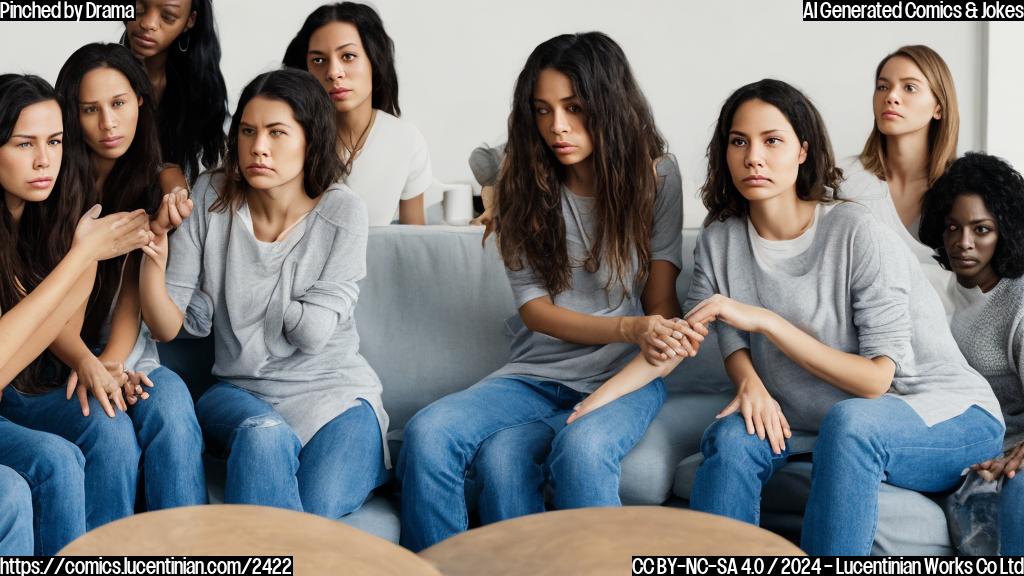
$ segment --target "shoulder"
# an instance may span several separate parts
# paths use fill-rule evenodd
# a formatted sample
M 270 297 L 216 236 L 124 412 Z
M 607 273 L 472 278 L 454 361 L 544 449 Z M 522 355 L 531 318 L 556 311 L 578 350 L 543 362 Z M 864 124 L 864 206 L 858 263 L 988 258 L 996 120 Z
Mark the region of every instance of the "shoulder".
M 746 239 L 746 229 L 747 217 L 742 217 L 732 216 L 723 221 L 717 220 L 707 224 L 701 231 L 699 240 L 701 244 L 705 246 L 712 245 L 723 245 L 729 242 L 731 238 Z
M 400 118 L 381 110 L 377 110 L 377 115 L 375 120 L 376 126 L 375 130 L 379 130 L 380 135 L 391 142 L 407 142 L 412 144 L 416 144 L 423 141 L 423 136 L 415 125 L 410 121 Z
M 874 237 L 884 233 L 886 229 L 877 219 L 869 208 L 857 202 L 842 200 L 836 202 L 823 218 L 820 225 L 831 231 L 835 231 L 865 234 Z
M 1024 276 L 1017 278 L 1004 278 L 1000 283 L 1006 283 L 1006 288 L 1004 293 L 1005 305 L 1015 312 L 1015 316 L 1019 318 L 1024 317 Z
M 680 178 L 681 174 L 677 158 L 672 153 L 667 153 L 655 160 L 655 168 L 657 176 L 660 178 L 673 177 Z
M 199 175 L 192 187 L 192 196 L 195 207 L 203 213 L 210 213 L 210 206 L 216 202 L 225 186 L 226 176 L 222 169 L 205 171 Z
M 885 182 L 866 169 L 861 162 L 858 156 L 853 156 L 842 159 L 837 165 L 843 172 L 843 180 L 840 185 L 839 196 L 845 199 L 865 200 L 883 197 L 886 190 Z
M 333 227 L 355 232 L 361 231 L 365 234 L 368 227 L 367 207 L 363 199 L 344 183 L 336 182 L 329 187 L 323 194 L 320 201 L 314 210 L 322 220 Z

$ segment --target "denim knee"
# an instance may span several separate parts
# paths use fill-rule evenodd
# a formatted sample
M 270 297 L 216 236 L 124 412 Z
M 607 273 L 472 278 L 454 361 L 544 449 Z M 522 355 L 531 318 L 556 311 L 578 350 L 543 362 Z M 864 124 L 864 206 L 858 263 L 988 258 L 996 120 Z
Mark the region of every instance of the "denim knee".
M 32 521 L 32 496 L 29 486 L 19 473 L 10 468 L 0 465 L 0 516 L 0 526 L 13 526 L 27 518 L 29 527 Z
M 407 424 L 403 433 L 402 460 L 414 459 L 416 467 L 425 467 L 429 469 L 439 469 L 452 460 L 455 449 L 457 432 L 453 424 L 458 422 L 458 414 L 441 404 L 431 404 L 419 411 Z M 401 468 L 410 465 L 404 462 Z
M 141 455 L 141 451 L 133 424 L 127 415 L 123 413 L 117 413 L 116 418 L 110 418 L 100 411 L 96 411 L 86 418 L 88 422 L 81 434 L 79 446 L 84 454 L 91 455 L 107 460 L 112 460 L 121 467 L 135 475 L 137 471 Z
M 549 460 L 552 474 L 563 477 L 568 474 L 576 478 L 590 477 L 597 474 L 615 472 L 624 454 L 620 454 L 618 449 L 621 439 L 615 429 L 601 425 L 600 421 L 593 419 L 589 421 L 581 420 L 566 427 L 555 437 Z
M 33 449 L 35 456 L 30 467 L 22 471 L 28 477 L 31 486 L 39 486 L 49 482 L 54 482 L 61 486 L 78 487 L 84 485 L 84 475 L 85 457 L 77 446 L 61 437 L 50 434 L 40 434 L 38 438 L 34 438 Z
M 240 450 L 244 450 L 248 454 L 262 454 L 272 459 L 279 455 L 287 454 L 296 457 L 301 449 L 301 443 L 295 433 L 279 414 L 273 413 L 267 413 L 248 418 L 241 422 L 234 432 L 231 444 L 231 453 L 236 454 Z
M 741 414 L 734 414 L 716 421 L 705 430 L 701 442 L 701 450 L 706 460 L 714 456 L 728 462 L 748 467 L 751 462 L 758 462 L 766 457 L 770 458 L 770 449 L 767 445 L 765 440 L 760 439 L 757 435 L 748 433 L 745 420 Z

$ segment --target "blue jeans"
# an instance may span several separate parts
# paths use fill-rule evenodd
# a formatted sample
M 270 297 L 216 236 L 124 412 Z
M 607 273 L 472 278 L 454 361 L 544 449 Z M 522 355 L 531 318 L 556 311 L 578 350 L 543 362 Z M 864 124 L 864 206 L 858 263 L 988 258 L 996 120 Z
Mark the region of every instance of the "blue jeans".
M 0 470 L 13 471 L 24 479 L 30 491 L 29 546 L 34 542 L 34 554 L 54 556 L 60 549 L 85 532 L 84 456 L 75 445 L 55 435 L 26 428 L 0 417 Z M 0 520 L 0 534 L 6 523 Z M 0 487 L 0 497 L 8 489 Z M 0 515 L 5 505 L 0 505 Z M 0 543 L 0 555 L 4 548 Z
M 564 385 L 523 376 L 488 378 L 470 388 L 438 400 L 417 413 L 406 426 L 397 472 L 402 485 L 402 545 L 416 552 L 469 528 L 464 486 L 468 474 L 475 474 L 475 482 L 482 486 L 479 505 L 482 522 L 487 523 L 545 510 L 542 487 L 547 477 L 554 491 L 554 507 L 561 509 L 597 506 L 619 506 L 620 462 L 644 434 L 665 400 L 665 385 L 660 379 L 595 411 L 566 427 L 564 421 L 584 395 Z
M 383 446 L 380 428 L 374 411 L 366 401 L 343 412 L 321 428 L 303 447 L 293 430 L 270 404 L 247 391 L 221 381 L 209 389 L 197 402 L 196 409 L 200 424 L 213 454 L 227 455 L 227 476 L 224 499 L 229 504 L 255 504 L 303 511 L 334 519 L 347 515 L 360 507 L 375 488 L 383 484 L 388 475 L 383 462 Z
M 999 521 L 999 554 L 1007 556 L 1019 556 L 1024 555 L 1024 472 L 1018 471 L 1014 478 L 1005 478 L 1000 492 Z
M 811 489 L 804 516 L 801 546 L 810 555 L 869 555 L 876 531 L 878 490 L 883 481 L 898 487 L 925 492 L 937 492 L 955 488 L 965 467 L 1000 454 L 1004 428 L 994 417 L 975 405 L 960 415 L 930 427 L 903 401 L 890 395 L 875 399 L 850 399 L 835 404 L 823 420 L 815 447 Z M 705 432 L 701 447 L 706 459 L 696 475 L 690 506 L 697 509 L 757 524 L 761 490 L 772 474 L 782 466 L 789 455 L 774 456 L 767 441 L 747 434 L 742 416 L 734 414 L 715 423 Z
M 19 474 L 10 468 L 0 465 L 0 556 L 28 556 L 33 554 L 33 512 L 31 491 L 26 483 Z
M 145 453 L 144 468 L 152 472 L 146 475 L 146 502 L 152 508 L 206 503 L 205 483 L 202 467 L 202 437 L 196 421 L 190 395 L 184 383 L 169 369 L 161 367 L 149 373 L 155 387 L 148 390 L 150 397 L 129 408 L 127 413 L 117 412 L 114 418 L 107 417 L 96 399 L 90 397 L 90 417 L 84 417 L 77 399 L 66 400 L 63 387 L 43 394 L 24 394 L 9 386 L 5 391 L 0 414 L 25 427 L 57 434 L 78 446 L 85 458 L 85 496 L 86 523 L 89 530 L 134 513 L 140 461 Z

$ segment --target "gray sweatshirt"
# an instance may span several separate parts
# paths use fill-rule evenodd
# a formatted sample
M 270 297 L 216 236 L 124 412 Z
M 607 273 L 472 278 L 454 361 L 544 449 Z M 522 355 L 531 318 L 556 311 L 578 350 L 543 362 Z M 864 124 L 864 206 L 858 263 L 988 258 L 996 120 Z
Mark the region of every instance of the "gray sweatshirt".
M 755 257 L 745 218 L 733 218 L 707 226 L 698 242 L 692 285 L 684 308 L 688 310 L 717 292 L 737 301 L 770 309 L 831 348 L 870 358 L 887 355 L 897 365 L 889 395 L 904 399 L 929 427 L 960 414 L 972 405 L 978 405 L 1002 422 L 998 402 L 984 378 L 967 364 L 950 332 L 941 302 L 905 244 L 860 204 L 844 202 L 827 211 L 819 210 L 813 241 L 802 253 L 764 268 Z M 780 406 L 794 430 L 817 432 L 825 415 L 836 402 L 853 397 L 809 373 L 786 356 L 763 335 L 745 333 L 715 321 L 723 358 L 742 348 L 749 348 L 755 370 Z
M 377 376 L 359 352 L 359 340 L 353 314 L 358 295 L 357 281 L 364 277 L 368 229 L 366 208 L 362 200 L 343 184 L 334 184 L 324 193 L 316 207 L 279 242 L 259 242 L 235 211 L 210 212 L 224 181 L 223 173 L 204 174 L 195 182 L 195 211 L 171 238 L 167 280 L 169 295 L 184 314 L 184 330 L 197 337 L 214 332 L 215 360 L 212 372 L 217 378 L 244 389 L 273 405 L 304 444 L 325 424 L 364 398 L 374 409 L 380 426 L 386 466 L 391 465 L 385 437 L 389 423 L 381 401 L 382 386 Z
M 1003 278 L 992 290 L 984 294 L 978 288 L 968 289 L 956 284 L 953 298 L 956 308 L 952 319 L 951 330 L 961 350 L 971 365 L 987 379 L 1000 403 L 1007 427 L 1004 447 L 1009 448 L 1024 440 L 1024 372 L 1020 364 L 1024 357 L 1024 278 Z

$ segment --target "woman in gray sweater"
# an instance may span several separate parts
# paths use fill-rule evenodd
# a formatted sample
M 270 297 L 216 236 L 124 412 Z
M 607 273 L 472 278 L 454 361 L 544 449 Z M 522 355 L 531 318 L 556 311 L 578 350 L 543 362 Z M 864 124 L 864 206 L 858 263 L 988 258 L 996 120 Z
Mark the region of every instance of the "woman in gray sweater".
M 970 514 L 971 519 L 990 517 L 988 512 L 994 512 L 999 521 L 999 539 L 992 538 L 996 526 L 959 522 L 967 516 L 955 513 L 950 519 L 954 539 L 963 554 L 994 554 L 997 541 L 1000 553 L 1007 555 L 1024 555 L 1024 523 L 1020 520 L 1024 507 L 1024 477 L 1016 478 L 1024 460 L 1024 370 L 1020 367 L 1024 356 L 1024 178 L 1008 164 L 996 157 L 977 153 L 969 153 L 954 162 L 925 196 L 920 231 L 922 241 L 937 251 L 936 259 L 943 268 L 957 274 L 951 297 L 955 307 L 951 327 L 953 335 L 966 358 L 987 380 L 1000 403 L 1007 428 L 1002 455 L 972 467 L 974 472 L 953 500 L 966 503 L 969 511 L 975 502 L 998 503 L 998 508 L 985 506 L 983 513 Z M 999 494 L 998 499 L 968 497 L 971 493 Z
M 794 431 L 817 434 L 812 484 L 802 531 L 802 548 L 814 555 L 869 554 L 874 536 L 879 486 L 883 481 L 912 490 L 939 491 L 955 487 L 963 469 L 1000 453 L 1004 428 L 998 404 L 986 381 L 968 365 L 949 332 L 941 304 L 906 246 L 859 204 L 830 200 L 840 178 L 823 122 L 812 104 L 798 90 L 780 81 L 764 80 L 738 89 L 724 104 L 708 151 L 709 173 L 701 194 L 710 212 L 698 248 L 692 286 L 686 302 L 690 324 L 714 321 L 728 373 L 737 387 L 737 396 L 705 434 L 701 445 L 705 458 L 693 485 L 692 508 L 757 523 L 761 488 L 791 454 L 785 445 Z
M 142 274 L 143 317 L 158 340 L 172 340 L 182 327 L 196 337 L 214 332 L 216 384 L 198 400 L 196 411 L 210 450 L 227 454 L 228 469 L 225 502 L 278 506 L 336 518 L 354 511 L 385 478 L 389 461 L 384 437 L 388 420 L 381 403 L 381 383 L 359 351 L 353 313 L 365 267 L 368 226 L 365 204 L 339 181 L 344 169 L 334 148 L 336 134 L 330 101 L 315 79 L 305 71 L 283 70 L 261 74 L 244 89 L 230 129 L 225 169 L 198 178 L 194 213 L 170 240 L 170 263 L 166 235 L 150 244 Z

